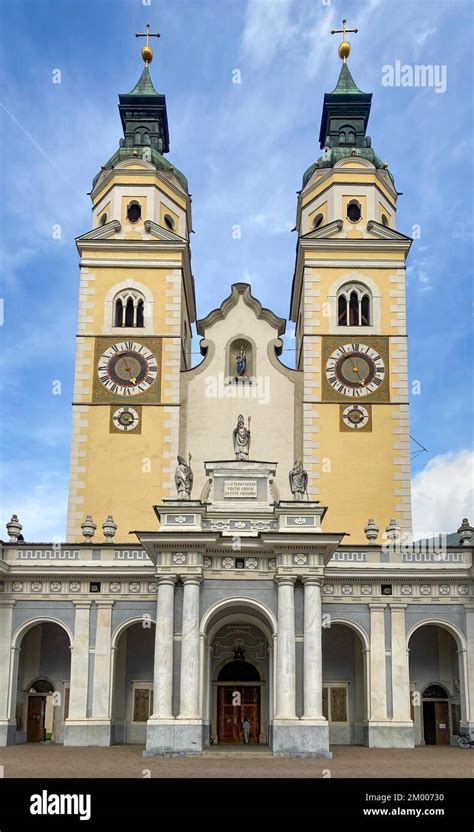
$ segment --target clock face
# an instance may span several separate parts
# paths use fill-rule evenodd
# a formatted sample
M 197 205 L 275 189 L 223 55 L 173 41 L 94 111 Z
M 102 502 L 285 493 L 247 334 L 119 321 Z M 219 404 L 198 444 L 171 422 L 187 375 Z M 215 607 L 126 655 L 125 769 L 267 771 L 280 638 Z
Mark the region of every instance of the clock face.
M 347 427 L 356 430 L 365 427 L 369 420 L 369 413 L 366 408 L 359 404 L 352 404 L 342 410 L 342 420 Z
M 156 357 L 148 348 L 136 342 L 127 341 L 111 345 L 101 356 L 98 363 L 98 376 L 101 382 L 107 390 L 116 395 L 131 396 L 146 392 L 154 383 L 158 374 L 158 366 Z
M 125 406 L 115 410 L 112 416 L 113 423 L 118 430 L 125 432 L 134 430 L 139 425 L 139 414 L 134 408 Z
M 338 393 L 355 398 L 367 396 L 374 392 L 378 389 L 385 377 L 385 366 L 382 357 L 372 348 L 366 345 L 358 343 L 350 343 L 338 347 L 328 358 L 325 369 L 327 380 Z

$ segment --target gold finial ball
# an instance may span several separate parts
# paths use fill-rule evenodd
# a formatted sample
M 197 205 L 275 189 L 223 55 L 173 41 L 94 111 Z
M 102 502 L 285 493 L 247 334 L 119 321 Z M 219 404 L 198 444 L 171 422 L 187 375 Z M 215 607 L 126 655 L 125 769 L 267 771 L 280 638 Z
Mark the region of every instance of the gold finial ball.
M 141 55 L 144 62 L 147 64 L 151 63 L 153 59 L 153 54 L 152 49 L 148 46 L 144 46 L 141 51 Z
M 349 42 L 343 40 L 339 46 L 338 51 L 339 57 L 343 60 L 347 59 L 350 53 L 350 46 Z

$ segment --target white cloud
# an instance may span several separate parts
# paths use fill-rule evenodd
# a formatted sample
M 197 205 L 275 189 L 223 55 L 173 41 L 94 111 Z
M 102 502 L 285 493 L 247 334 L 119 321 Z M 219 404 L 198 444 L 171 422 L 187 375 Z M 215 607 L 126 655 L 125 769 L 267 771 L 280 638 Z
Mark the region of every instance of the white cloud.
M 412 479 L 412 496 L 414 539 L 430 537 L 436 534 L 456 531 L 465 516 L 474 521 L 474 452 L 466 450 L 438 455 L 431 459 L 422 471 L 418 472 Z
M 425 46 L 424 45 L 429 37 L 437 32 L 437 28 L 433 26 L 433 28 L 426 30 L 418 35 L 416 37 L 416 43 L 421 46 Z

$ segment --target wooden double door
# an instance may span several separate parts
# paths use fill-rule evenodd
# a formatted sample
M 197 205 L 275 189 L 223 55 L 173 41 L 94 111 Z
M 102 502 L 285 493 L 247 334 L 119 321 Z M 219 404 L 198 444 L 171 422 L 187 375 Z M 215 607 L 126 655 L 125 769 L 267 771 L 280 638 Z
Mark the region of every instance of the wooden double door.
M 218 742 L 223 743 L 244 743 L 244 737 L 242 727 L 243 721 L 247 719 L 250 724 L 250 743 L 259 743 L 260 727 L 260 686 L 244 685 L 226 686 L 220 685 L 218 689 Z
M 28 697 L 27 730 L 27 742 L 42 742 L 45 738 L 45 723 L 46 701 L 46 696 L 33 695 Z
M 450 738 L 448 701 L 435 701 L 425 700 L 423 703 L 423 712 L 424 734 L 425 744 L 430 745 L 437 744 L 449 744 Z

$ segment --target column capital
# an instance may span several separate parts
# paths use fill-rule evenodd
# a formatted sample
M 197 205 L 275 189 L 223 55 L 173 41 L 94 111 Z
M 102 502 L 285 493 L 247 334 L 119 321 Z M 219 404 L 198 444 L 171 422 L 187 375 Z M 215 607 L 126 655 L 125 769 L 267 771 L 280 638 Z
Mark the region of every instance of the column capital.
M 14 607 L 16 603 L 16 599 L 1 599 L 0 602 L 0 608 L 12 608 Z
M 100 608 L 105 608 L 109 607 L 112 608 L 115 603 L 115 599 L 103 599 L 105 600 L 96 601 L 97 607 Z
M 297 577 L 293 575 L 276 575 L 274 579 L 278 586 L 283 585 L 289 585 L 294 586 L 296 582 Z
M 163 585 L 175 585 L 177 581 L 177 574 L 163 575 L 159 574 L 156 579 L 158 584 L 158 586 Z
M 301 581 L 304 586 L 313 585 L 321 587 L 323 583 L 323 579 L 321 576 L 311 575 L 301 575 Z
M 83 609 L 90 608 L 92 604 L 92 600 L 85 600 L 79 599 L 77 600 L 73 599 L 72 602 L 75 608 L 78 609 Z
M 406 604 L 400 603 L 396 603 L 398 602 L 392 603 L 390 601 L 389 606 L 392 612 L 403 612 L 407 609 L 408 605 Z
M 387 604 L 385 603 L 369 603 L 368 605 L 370 610 L 378 611 L 382 611 L 386 608 Z
M 200 585 L 203 579 L 202 575 L 188 575 L 184 574 L 186 575 L 181 575 L 181 580 L 184 585 Z

